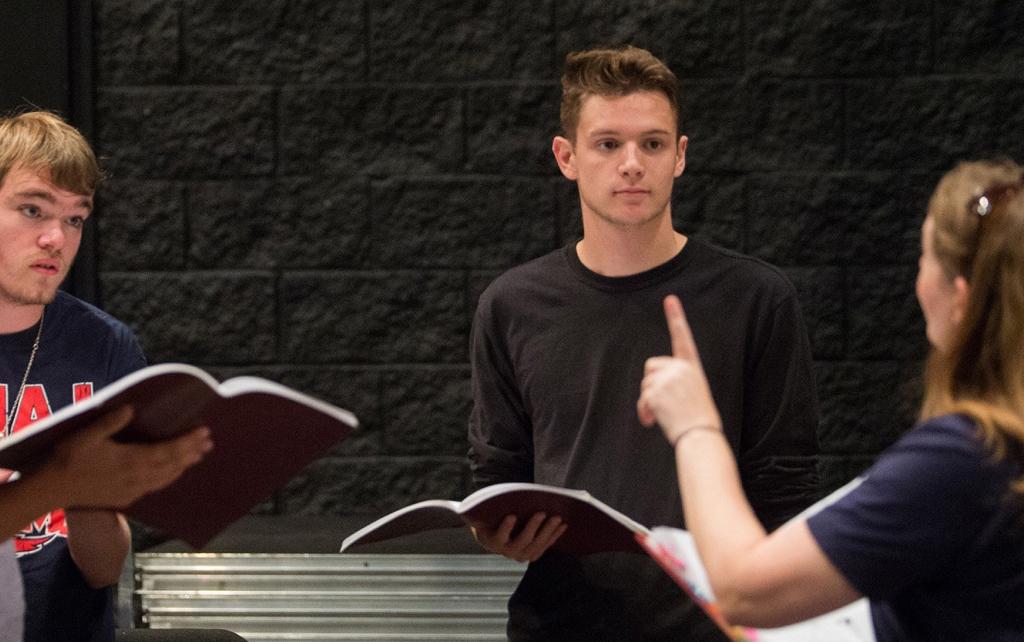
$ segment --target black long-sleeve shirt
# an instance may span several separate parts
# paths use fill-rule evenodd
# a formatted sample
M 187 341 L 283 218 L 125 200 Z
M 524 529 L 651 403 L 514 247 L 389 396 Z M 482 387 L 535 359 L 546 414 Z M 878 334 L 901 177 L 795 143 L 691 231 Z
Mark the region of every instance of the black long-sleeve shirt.
M 690 239 L 679 254 L 666 263 L 638 275 L 604 278 L 581 265 L 573 244 L 510 271 L 498 278 L 480 298 L 472 332 L 473 406 L 469 427 L 470 460 L 476 487 L 510 481 L 529 481 L 584 490 L 645 525 L 684 526 L 673 453 L 659 430 L 642 428 L 635 413 L 646 358 L 670 353 L 670 341 L 662 309 L 662 298 L 673 293 L 682 299 L 729 442 L 735 452 L 746 493 L 760 520 L 769 528 L 777 526 L 813 501 L 817 492 L 816 462 L 818 417 L 808 341 L 793 287 L 780 271 L 760 261 Z

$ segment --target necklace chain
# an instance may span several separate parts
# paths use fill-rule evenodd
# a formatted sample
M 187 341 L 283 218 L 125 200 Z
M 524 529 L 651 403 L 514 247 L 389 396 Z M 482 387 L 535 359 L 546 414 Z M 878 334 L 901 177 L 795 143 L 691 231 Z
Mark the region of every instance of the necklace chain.
M 21 383 L 19 387 L 18 392 L 7 416 L 4 431 L 5 436 L 10 436 L 13 432 L 13 420 L 22 399 L 30 372 L 38 351 L 41 340 L 43 324 L 43 320 L 45 313 L 45 305 L 40 317 L 38 329 L 33 344 L 29 359 L 23 375 Z

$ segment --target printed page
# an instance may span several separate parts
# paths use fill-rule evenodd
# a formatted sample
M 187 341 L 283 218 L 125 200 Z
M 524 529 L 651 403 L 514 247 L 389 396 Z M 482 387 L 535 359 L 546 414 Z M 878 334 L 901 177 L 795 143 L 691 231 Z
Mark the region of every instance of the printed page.
M 692 537 L 688 531 L 666 527 L 657 527 L 652 530 L 645 547 L 655 560 L 695 599 L 735 642 L 875 642 L 868 601 L 863 599 L 836 610 L 796 624 L 772 629 L 758 629 L 733 626 L 726 623 L 714 603 L 714 596 Z

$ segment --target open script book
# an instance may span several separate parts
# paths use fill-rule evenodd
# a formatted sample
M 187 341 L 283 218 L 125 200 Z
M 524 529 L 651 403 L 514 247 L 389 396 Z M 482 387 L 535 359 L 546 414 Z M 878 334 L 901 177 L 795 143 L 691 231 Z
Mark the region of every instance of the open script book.
M 159 442 L 204 424 L 210 428 L 215 449 L 168 487 L 141 498 L 122 512 L 198 548 L 279 488 L 304 467 L 350 434 L 359 424 L 354 414 L 279 384 L 256 377 L 236 377 L 220 384 L 203 370 L 186 364 L 159 364 L 142 369 L 108 385 L 89 398 L 61 410 L 0 441 L 0 468 L 25 471 L 44 460 L 59 441 L 89 425 L 101 415 L 125 404 L 134 407 L 133 421 L 114 438 L 126 442 Z
M 667 527 L 647 528 L 582 491 L 528 483 L 503 483 L 483 488 L 460 501 L 430 500 L 416 503 L 384 516 L 346 538 L 341 548 L 342 552 L 358 546 L 433 529 L 473 526 L 495 528 L 506 515 L 515 514 L 520 525 L 537 511 L 560 516 L 569 527 L 551 548 L 572 554 L 583 554 L 611 551 L 632 551 L 649 555 L 734 642 L 875 642 L 868 601 L 862 599 L 840 609 L 794 625 L 770 629 L 756 629 L 731 625 L 723 617 L 716 603 L 704 568 L 691 535 L 685 530 Z M 835 501 L 857 486 L 861 480 L 857 479 L 836 491 L 793 519 L 803 519 Z
M 734 642 L 876 642 L 868 600 L 863 598 L 839 609 L 792 625 L 770 629 L 756 629 L 731 625 L 725 620 L 716 604 L 709 580 L 691 534 L 685 530 L 667 527 L 656 527 L 648 533 L 637 535 L 638 541 L 644 549 L 662 568 L 707 614 Z M 864 478 L 856 478 L 797 515 L 790 522 L 806 519 L 844 496 L 860 485 Z
M 342 552 L 356 546 L 434 529 L 471 526 L 493 529 L 509 514 L 517 515 L 517 525 L 523 525 L 534 513 L 543 512 L 550 516 L 559 516 L 569 527 L 553 546 L 554 550 L 577 554 L 611 551 L 641 551 L 635 533 L 649 533 L 647 528 L 596 499 L 586 492 L 532 483 L 502 483 L 486 487 L 473 493 L 460 502 L 447 500 L 427 500 L 400 509 L 377 520 L 346 538 L 341 548 Z

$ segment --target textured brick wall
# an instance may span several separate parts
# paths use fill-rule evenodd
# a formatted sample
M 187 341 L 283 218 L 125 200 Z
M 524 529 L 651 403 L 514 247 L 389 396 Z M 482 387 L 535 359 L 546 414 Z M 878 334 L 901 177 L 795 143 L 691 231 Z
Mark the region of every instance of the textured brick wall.
M 152 361 L 186 360 L 225 376 L 246 372 L 275 378 L 356 411 L 366 429 L 312 468 L 260 511 L 284 514 L 378 513 L 426 497 L 461 497 L 467 489 L 464 430 L 469 404 L 466 356 L 470 319 L 478 294 L 499 271 L 565 244 L 580 230 L 573 186 L 558 175 L 548 149 L 557 124 L 558 78 L 564 52 L 597 43 L 631 41 L 662 56 L 684 80 L 684 130 L 691 138 L 688 171 L 677 184 L 673 205 L 679 229 L 782 265 L 798 287 L 813 341 L 822 407 L 822 469 L 830 486 L 857 472 L 908 425 L 912 403 L 898 401 L 923 352 L 922 324 L 912 289 L 924 202 L 939 174 L 958 158 L 1003 154 L 1024 160 L 1024 5 L 998 0 L 951 4 L 934 0 L 900 2 L 723 0 L 717 1 L 390 0 L 96 0 L 97 144 L 114 178 L 105 190 L 99 221 L 101 284 L 104 306 L 136 328 Z

